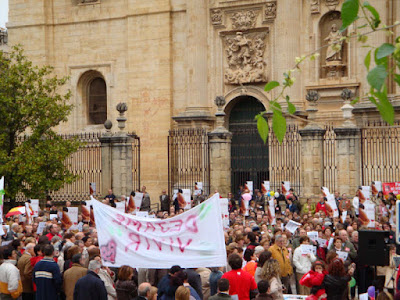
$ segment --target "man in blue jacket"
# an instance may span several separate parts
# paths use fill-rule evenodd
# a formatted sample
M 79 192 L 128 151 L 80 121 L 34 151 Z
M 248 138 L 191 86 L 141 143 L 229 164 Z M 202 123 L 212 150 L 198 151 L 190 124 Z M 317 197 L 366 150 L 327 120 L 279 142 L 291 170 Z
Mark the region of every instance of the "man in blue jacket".
M 36 300 L 44 300 L 59 299 L 59 293 L 61 292 L 62 282 L 62 278 L 59 267 L 53 258 L 54 254 L 54 247 L 50 244 L 44 246 L 43 250 L 44 258 L 36 264 L 33 270 L 33 280 L 36 285 L 37 289 L 36 296 Z
M 99 271 L 100 273 L 101 264 L 99 261 L 93 260 L 89 262 L 88 270 L 88 274 L 78 280 L 75 286 L 74 293 L 74 300 L 107 300 L 107 291 L 103 282 L 98 275 Z

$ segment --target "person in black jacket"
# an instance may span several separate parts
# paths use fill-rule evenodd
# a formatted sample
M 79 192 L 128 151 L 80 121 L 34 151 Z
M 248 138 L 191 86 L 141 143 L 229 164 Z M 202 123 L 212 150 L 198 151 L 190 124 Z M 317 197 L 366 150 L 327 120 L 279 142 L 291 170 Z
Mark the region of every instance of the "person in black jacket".
M 199 274 L 193 269 L 188 268 L 188 269 L 184 270 L 187 275 L 187 279 L 190 286 L 194 288 L 197 293 L 200 297 L 202 299 L 203 299 L 202 286 L 201 278 Z
M 343 261 L 338 258 L 334 258 L 328 267 L 328 274 L 324 277 L 323 286 L 325 287 L 325 291 L 327 295 L 327 300 L 341 300 L 347 299 L 348 292 L 347 287 L 348 289 L 348 284 L 354 272 L 355 268 L 354 264 L 350 265 L 348 272 L 346 273 Z
M 87 275 L 83 277 L 78 280 L 75 286 L 74 293 L 74 300 L 107 300 L 107 291 L 103 282 L 98 275 L 101 267 L 101 263 L 97 260 L 93 260 L 89 262 L 88 271 Z

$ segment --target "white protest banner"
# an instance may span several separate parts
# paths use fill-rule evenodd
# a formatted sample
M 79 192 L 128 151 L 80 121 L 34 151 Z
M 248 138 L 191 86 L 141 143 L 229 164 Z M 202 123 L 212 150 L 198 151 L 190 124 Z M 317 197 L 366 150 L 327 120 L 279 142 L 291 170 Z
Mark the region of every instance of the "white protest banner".
M 228 206 L 229 202 L 228 198 L 222 198 L 221 200 L 220 198 L 220 203 L 222 219 L 224 229 L 229 229 L 229 211 Z
M 78 217 L 79 211 L 78 207 L 68 207 L 68 211 L 67 213 L 70 219 L 73 224 L 73 225 L 77 225 L 78 223 Z
M 30 200 L 31 202 L 31 208 L 33 211 L 33 215 L 31 216 L 35 217 L 38 217 L 39 213 L 39 200 L 37 199 L 32 199 Z
M 135 207 L 136 205 L 136 211 L 139 211 L 140 209 L 144 194 L 140 192 L 135 192 L 135 195 L 133 199 L 134 201 Z
M 119 211 L 123 213 L 125 213 L 126 203 L 126 201 L 123 201 L 119 202 L 115 202 L 116 208 Z
M 342 259 L 344 261 L 346 260 L 348 256 L 348 252 L 344 251 L 336 251 L 337 254 L 339 259 Z
M 250 191 L 250 195 L 253 195 L 253 181 L 246 181 L 245 185 L 245 189 L 248 189 Z
M 94 182 L 90 183 L 89 182 L 90 195 L 94 195 L 92 196 L 96 195 L 96 183 Z
M 120 213 L 116 210 L 100 202 L 93 203 L 95 217 L 98 234 L 98 241 L 104 266 L 117 267 L 128 265 L 134 268 L 163 268 L 167 269 L 178 262 L 182 268 L 192 268 L 212 266 L 218 267 L 226 265 L 226 252 L 219 200 L 218 193 L 192 209 L 168 219 L 138 218 L 132 215 Z
M 201 195 L 201 194 L 203 187 L 203 183 L 201 182 L 195 182 L 194 196 L 195 195 Z
M 328 197 L 330 194 L 329 189 L 326 187 L 322 187 L 321 189 L 325 197 Z
M 46 225 L 46 222 L 39 222 L 37 229 L 37 233 L 36 231 L 37 234 L 42 234 Z
M 359 199 L 358 197 L 354 197 L 352 203 L 353 206 L 355 210 L 356 215 L 358 216 L 359 214 Z
M 311 239 L 309 240 L 316 241 L 317 241 L 318 237 L 318 232 L 316 231 L 309 231 L 311 232 L 307 232 L 307 236 Z
M 300 246 L 301 250 L 301 254 L 306 254 L 304 255 L 311 253 L 315 252 L 314 251 L 313 246 L 311 245 L 301 244 Z
M 86 200 L 85 203 L 87 205 L 82 204 L 81 206 L 81 210 L 82 220 L 85 222 L 89 222 L 90 220 L 90 207 L 92 200 Z
M 136 213 L 136 217 L 141 218 L 148 218 L 149 216 L 149 215 L 148 211 L 137 211 Z
M 362 186 L 362 190 L 361 191 L 366 201 L 369 201 L 371 197 L 371 192 L 370 194 L 371 187 L 369 186 Z
M 382 192 L 382 182 L 380 181 L 372 181 L 371 190 L 372 195 L 376 196 L 379 192 Z
M 285 196 L 289 194 L 290 186 L 290 181 L 283 181 L 281 186 L 282 190 L 281 189 L 282 194 L 286 195 Z
M 364 207 L 364 211 L 369 221 L 367 227 L 374 228 L 375 226 L 375 204 L 370 201 L 363 203 Z
M 342 223 L 344 223 L 347 216 L 347 211 L 343 211 L 341 217 Z
M 191 208 L 191 190 L 189 189 L 182 189 L 182 194 L 184 199 L 186 203 L 185 210 Z
M 270 190 L 270 181 L 263 181 L 265 182 L 261 183 L 261 190 L 262 194 L 265 194 L 269 192 Z
M 285 230 L 287 230 L 293 234 L 294 234 L 298 227 L 302 225 L 303 224 L 290 220 L 289 221 L 286 225 L 285 228 Z
M 327 202 L 328 204 L 331 208 L 333 212 L 333 217 L 339 217 L 339 211 L 333 194 L 329 194 L 327 197 L 328 201 Z

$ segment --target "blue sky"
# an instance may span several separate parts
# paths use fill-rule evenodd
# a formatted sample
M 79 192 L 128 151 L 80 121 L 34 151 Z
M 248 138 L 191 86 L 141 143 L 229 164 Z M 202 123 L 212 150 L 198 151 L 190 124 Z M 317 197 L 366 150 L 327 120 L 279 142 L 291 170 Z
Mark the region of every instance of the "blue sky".
M 5 23 L 7 22 L 8 18 L 8 1 L 10 0 L 0 0 L 0 27 L 5 27 Z

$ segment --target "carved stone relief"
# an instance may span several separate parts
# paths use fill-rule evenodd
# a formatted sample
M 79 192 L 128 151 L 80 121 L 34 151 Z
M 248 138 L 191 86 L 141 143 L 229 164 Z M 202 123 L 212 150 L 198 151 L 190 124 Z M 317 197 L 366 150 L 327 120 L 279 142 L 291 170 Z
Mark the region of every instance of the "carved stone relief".
M 233 13 L 231 17 L 232 23 L 232 28 L 235 29 L 248 29 L 253 28 L 255 27 L 257 18 L 258 12 L 251 10 L 247 10 L 249 11 L 241 11 Z
M 211 12 L 211 21 L 213 25 L 222 25 L 223 17 L 223 13 L 221 9 L 212 9 Z
M 336 7 L 339 3 L 339 0 L 325 0 L 325 3 L 328 8 L 332 10 L 336 8 Z
M 310 5 L 310 10 L 312 14 L 320 13 L 320 0 L 311 0 Z
M 249 83 L 266 82 L 265 66 L 264 55 L 266 45 L 265 40 L 268 32 L 254 32 L 250 33 L 236 32 L 236 34 L 228 35 L 224 37 L 224 45 L 227 63 L 224 76 L 225 78 L 225 83 L 230 84 L 238 84 Z
M 275 19 L 276 17 L 277 8 L 277 4 L 276 1 L 270 1 L 269 3 L 268 1 L 265 7 L 265 9 L 264 16 L 266 21 L 270 21 Z

